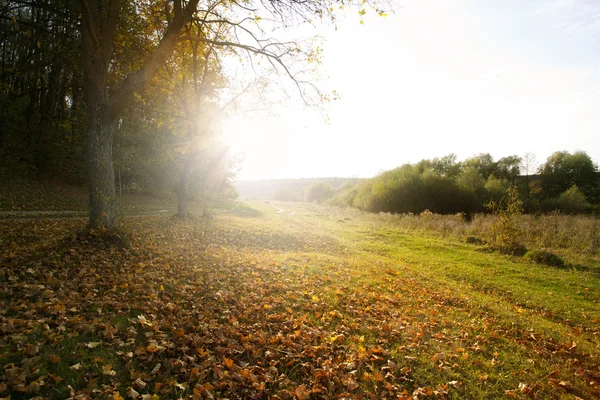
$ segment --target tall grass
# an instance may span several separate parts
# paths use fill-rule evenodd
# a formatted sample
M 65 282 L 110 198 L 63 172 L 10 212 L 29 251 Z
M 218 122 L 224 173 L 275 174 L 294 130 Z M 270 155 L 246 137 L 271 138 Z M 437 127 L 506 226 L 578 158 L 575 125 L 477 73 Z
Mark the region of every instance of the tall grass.
M 587 254 L 598 254 L 600 249 L 600 217 L 585 215 L 567 215 L 556 213 L 546 215 L 522 215 L 518 217 L 517 222 L 518 227 L 522 233 L 523 244 L 529 249 L 566 249 Z M 474 214 L 470 221 L 462 214 L 447 215 L 437 214 L 426 211 L 418 215 L 412 214 L 393 214 L 389 213 L 369 214 L 346 209 L 342 209 L 342 213 L 359 218 L 366 218 L 376 225 L 381 225 L 408 233 L 433 233 L 445 237 L 463 240 L 469 236 L 475 236 L 487 241 L 493 237 L 493 227 L 498 217 L 491 214 Z

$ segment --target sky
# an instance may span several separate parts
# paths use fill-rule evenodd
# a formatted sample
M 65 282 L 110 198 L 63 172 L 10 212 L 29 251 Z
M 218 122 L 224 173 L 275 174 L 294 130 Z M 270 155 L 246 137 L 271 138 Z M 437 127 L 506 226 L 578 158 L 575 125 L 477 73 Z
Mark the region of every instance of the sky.
M 238 180 L 323 177 L 369 177 L 404 164 L 454 153 L 462 160 L 479 153 L 490 153 L 495 159 L 514 154 L 534 153 L 541 164 L 554 151 L 586 151 L 596 163 L 600 163 L 600 1 L 582 0 L 396 0 L 387 18 L 368 11 L 360 25 L 357 9 L 338 19 L 337 27 L 314 28 L 314 33 L 324 37 L 324 59 L 317 85 L 325 90 L 337 90 L 342 98 L 323 106 L 326 118 L 318 112 L 300 107 L 288 107 L 266 117 L 234 117 L 225 124 L 225 133 L 234 151 L 244 154 Z

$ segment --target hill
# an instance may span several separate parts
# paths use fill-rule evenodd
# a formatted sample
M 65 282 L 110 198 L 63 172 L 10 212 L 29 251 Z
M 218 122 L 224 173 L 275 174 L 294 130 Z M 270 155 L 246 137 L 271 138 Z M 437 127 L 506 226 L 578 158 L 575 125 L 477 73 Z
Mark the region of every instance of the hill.
M 321 183 L 329 183 L 334 190 L 346 185 L 350 186 L 355 184 L 362 180 L 357 178 L 303 178 L 299 179 L 276 179 L 264 180 L 242 181 L 236 182 L 234 185 L 238 193 L 240 199 L 282 200 L 289 201 L 303 201 L 307 188 L 314 184 Z

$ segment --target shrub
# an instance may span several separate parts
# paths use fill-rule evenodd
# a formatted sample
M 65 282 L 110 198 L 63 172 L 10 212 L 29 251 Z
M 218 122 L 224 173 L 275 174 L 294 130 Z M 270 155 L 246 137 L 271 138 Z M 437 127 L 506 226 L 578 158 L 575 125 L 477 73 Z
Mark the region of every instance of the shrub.
M 488 241 L 491 248 L 504 254 L 515 255 L 523 255 L 527 251 L 525 247 L 522 243 L 522 232 L 518 222 L 519 217 L 523 214 L 523 203 L 519 198 L 518 189 L 514 186 L 510 186 L 506 192 L 506 196 L 499 202 L 490 201 L 486 206 L 498 217 L 491 227 Z
M 477 237 L 473 236 L 467 236 L 466 239 L 466 243 L 469 244 L 477 244 L 479 245 L 484 243 L 485 242 L 481 239 Z
M 586 211 L 590 206 L 585 196 L 577 186 L 573 184 L 569 189 L 562 193 L 560 195 L 557 200 L 557 205 L 560 210 L 567 213 L 581 213 Z
M 525 259 L 533 263 L 560 267 L 565 265 L 564 261 L 558 256 L 553 253 L 546 251 L 541 251 L 538 250 L 534 251 L 530 251 L 525 254 Z
M 517 256 L 524 256 L 527 252 L 527 248 L 523 245 L 519 243 L 507 243 L 509 244 L 504 244 L 497 246 L 493 246 L 492 249 L 497 251 L 503 254 Z

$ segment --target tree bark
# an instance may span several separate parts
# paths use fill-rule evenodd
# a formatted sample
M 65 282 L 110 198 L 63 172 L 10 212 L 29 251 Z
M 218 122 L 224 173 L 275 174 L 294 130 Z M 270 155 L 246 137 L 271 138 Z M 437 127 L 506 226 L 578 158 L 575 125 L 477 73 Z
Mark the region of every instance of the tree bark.
M 89 218 L 88 223 L 89 227 L 97 227 L 114 228 L 118 225 L 117 216 L 115 178 L 112 157 L 112 147 L 115 131 L 115 123 L 106 119 L 104 115 L 105 105 L 101 102 L 92 113 L 88 110 L 92 115 L 89 120 L 87 147 L 88 171 L 90 180 L 89 185 Z

